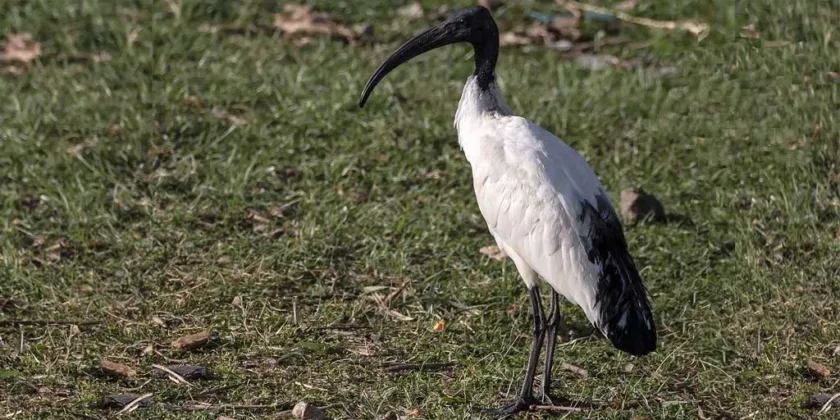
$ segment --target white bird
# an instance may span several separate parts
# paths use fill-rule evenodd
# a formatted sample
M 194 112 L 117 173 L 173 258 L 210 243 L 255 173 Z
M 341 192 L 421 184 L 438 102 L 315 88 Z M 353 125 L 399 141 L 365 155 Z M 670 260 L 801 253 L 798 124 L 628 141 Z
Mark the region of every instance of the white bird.
M 513 115 L 501 98 L 495 82 L 495 69 L 499 48 L 498 30 L 489 10 L 476 6 L 454 12 L 446 21 L 419 34 L 403 45 L 378 67 L 365 86 L 359 104 L 363 106 L 373 89 L 384 76 L 399 65 L 424 52 L 453 43 L 466 42 L 474 47 L 475 72 L 467 79 L 455 117 L 459 143 L 472 169 L 473 184 L 480 211 L 498 245 L 513 261 L 529 292 L 534 318 L 534 339 L 519 399 L 496 412 L 506 417 L 539 402 L 531 390 L 544 337 L 548 334 L 543 381 L 543 400 L 550 402 L 548 395 L 555 342 L 560 321 L 559 295 L 582 308 L 589 321 L 617 348 L 634 355 L 643 355 L 656 350 L 656 332 L 646 291 L 628 250 L 620 222 L 598 178 L 580 154 L 549 132 L 527 119 Z M 543 313 L 538 285 L 538 275 L 552 288 L 548 320 Z

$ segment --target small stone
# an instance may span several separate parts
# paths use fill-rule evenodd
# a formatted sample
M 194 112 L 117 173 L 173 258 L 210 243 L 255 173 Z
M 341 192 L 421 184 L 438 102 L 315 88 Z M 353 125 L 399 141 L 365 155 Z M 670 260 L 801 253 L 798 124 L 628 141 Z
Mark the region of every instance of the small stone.
M 628 223 L 647 222 L 653 222 L 657 223 L 666 221 L 664 208 L 660 201 L 654 196 L 646 193 L 640 188 L 627 188 L 621 192 L 620 208 L 623 219 Z
M 628 373 L 632 372 L 633 368 L 634 370 L 634 366 L 632 363 L 628 363 L 624 366 L 623 371 L 623 372 Z
M 802 408 L 820 409 L 832 399 L 833 395 L 826 393 L 818 393 L 809 396 L 801 405 Z M 832 407 L 840 407 L 840 398 L 832 400 Z
M 130 367 L 103 359 L 100 363 L 100 367 L 103 372 L 114 377 L 124 378 L 128 378 L 132 377 L 136 375 L 136 371 Z
M 821 378 L 827 377 L 831 374 L 830 370 L 823 365 L 819 363 L 812 360 L 808 360 L 807 365 L 809 371 L 814 377 Z
M 200 366 L 186 365 L 175 365 L 171 366 L 167 366 L 166 368 L 188 380 L 203 379 L 212 379 L 212 373 L 209 368 Z M 153 376 L 160 379 L 164 379 L 168 377 L 169 373 L 163 370 L 155 368 L 152 372 Z
M 198 333 L 183 336 L 173 341 L 171 344 L 172 347 L 177 349 L 188 350 L 196 348 L 204 345 L 210 341 L 213 335 L 208 331 L 203 331 Z
M 321 420 L 325 419 L 323 410 L 315 406 L 309 404 L 305 402 L 298 402 L 294 407 L 292 411 L 292 415 L 294 418 L 306 420 Z

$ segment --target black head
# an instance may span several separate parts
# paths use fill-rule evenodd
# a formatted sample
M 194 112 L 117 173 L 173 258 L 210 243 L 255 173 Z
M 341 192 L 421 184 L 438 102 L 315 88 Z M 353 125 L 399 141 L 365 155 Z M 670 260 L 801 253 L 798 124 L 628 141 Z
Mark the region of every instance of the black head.
M 492 80 L 498 52 L 499 43 L 498 30 L 489 10 L 480 6 L 474 6 L 453 12 L 448 19 L 440 24 L 428 29 L 406 42 L 378 67 L 367 83 L 362 93 L 359 104 L 362 108 L 375 86 L 391 71 L 403 63 L 419 55 L 434 49 L 451 44 L 464 42 L 472 44 L 475 50 L 476 74 L 479 79 L 479 85 L 486 88 Z

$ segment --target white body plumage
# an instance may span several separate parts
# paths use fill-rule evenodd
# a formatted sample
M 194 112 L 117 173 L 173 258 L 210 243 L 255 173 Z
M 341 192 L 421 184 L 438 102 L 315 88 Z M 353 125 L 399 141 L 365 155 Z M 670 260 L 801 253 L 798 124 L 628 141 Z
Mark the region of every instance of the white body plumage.
M 560 294 L 583 309 L 588 319 L 620 349 L 642 355 L 653 348 L 650 341 L 655 339 L 649 306 L 632 260 L 627 252 L 621 227 L 599 180 L 581 155 L 552 134 L 526 119 L 512 115 L 492 83 L 487 91 L 479 88 L 472 75 L 465 85 L 455 118 L 459 142 L 471 166 L 475 192 L 480 210 L 500 248 L 512 259 L 529 290 L 536 284 L 538 275 Z
M 644 287 L 628 250 L 621 225 L 597 177 L 579 154 L 550 133 L 530 121 L 513 115 L 501 99 L 495 84 L 495 67 L 499 50 L 498 28 L 489 10 L 479 5 L 452 12 L 447 20 L 416 35 L 401 46 L 377 68 L 364 87 L 358 105 L 363 106 L 375 86 L 397 66 L 424 52 L 458 42 L 470 42 L 475 54 L 475 71 L 465 85 L 455 119 L 460 144 L 472 168 L 474 186 L 480 210 L 498 244 L 512 259 L 528 288 L 534 319 L 534 337 L 519 398 L 495 412 L 506 417 L 536 404 L 532 388 L 543 341 L 547 337 L 542 402 L 548 401 L 555 341 L 560 317 L 559 294 L 581 307 L 590 321 L 619 349 L 635 355 L 648 354 L 656 349 L 656 333 Z M 539 275 L 553 288 L 548 319 L 544 315 L 537 281 Z

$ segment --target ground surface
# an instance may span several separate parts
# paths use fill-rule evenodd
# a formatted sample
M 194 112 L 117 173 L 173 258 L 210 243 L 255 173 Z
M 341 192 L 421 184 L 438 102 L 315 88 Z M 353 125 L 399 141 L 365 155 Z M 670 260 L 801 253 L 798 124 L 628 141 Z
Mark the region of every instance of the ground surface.
M 401 2 L 312 2 L 318 9 L 356 24 L 373 24 L 375 40 L 348 47 L 344 41 L 315 36 L 305 45 L 268 27 L 283 1 L 138 1 L 118 7 L 111 1 L 0 0 L 0 36 L 28 31 L 41 45 L 41 55 L 27 66 L 0 63 L 0 390 L 0 415 L 15 418 L 104 418 L 110 411 L 94 407 L 103 394 L 152 393 L 153 405 L 133 412 L 133 418 L 275 418 L 302 399 L 325 407 L 334 418 L 376 418 L 390 411 L 404 418 L 465 418 L 479 408 L 497 405 L 518 389 L 531 335 L 527 294 L 510 262 L 495 261 L 478 250 L 492 243 L 472 197 L 469 168 L 456 143 L 452 119 L 463 82 L 471 70 L 471 52 L 456 46 L 420 58 L 388 76 L 362 111 L 353 106 L 368 75 L 400 41 L 435 20 L 434 15 L 412 20 L 395 12 Z M 693 35 L 622 25 L 614 35 L 627 42 L 590 53 L 614 55 L 628 65 L 590 72 L 572 57 L 543 46 L 503 48 L 498 70 L 501 87 L 512 109 L 556 133 L 588 159 L 617 203 L 619 190 L 638 185 L 660 197 L 675 223 L 626 227 L 628 239 L 652 296 L 661 339 L 658 353 L 635 360 L 592 336 L 580 310 L 566 305 L 562 314 L 581 339 L 559 346 L 558 361 L 584 369 L 556 368 L 558 394 L 597 405 L 596 411 L 569 418 L 734 418 L 775 419 L 812 417 L 816 411 L 799 407 L 811 393 L 840 393 L 840 257 L 840 153 L 840 52 L 840 5 L 827 1 L 752 2 L 640 0 L 631 13 L 663 20 L 695 19 L 711 24 L 710 35 L 699 43 Z M 218 377 L 185 385 L 151 377 L 151 365 L 182 363 L 210 367 Z M 533 24 L 527 12 L 562 13 L 553 3 L 524 1 L 495 12 L 502 29 Z M 186 352 L 169 346 L 177 337 L 205 330 L 215 334 L 210 344 Z M 133 378 L 111 378 L 100 373 L 102 358 L 136 369 Z M 12 320 L 95 321 L 93 325 L 17 325 Z M 389 372 L 391 364 L 452 363 L 444 366 Z M 808 372 L 809 358 L 834 372 L 821 380 Z M 175 411 L 206 402 L 219 410 Z M 88 55 L 103 52 L 111 59 L 98 62 Z M 598 32 L 598 22 L 588 22 L 585 31 Z M 220 404 L 269 406 L 224 408 Z

